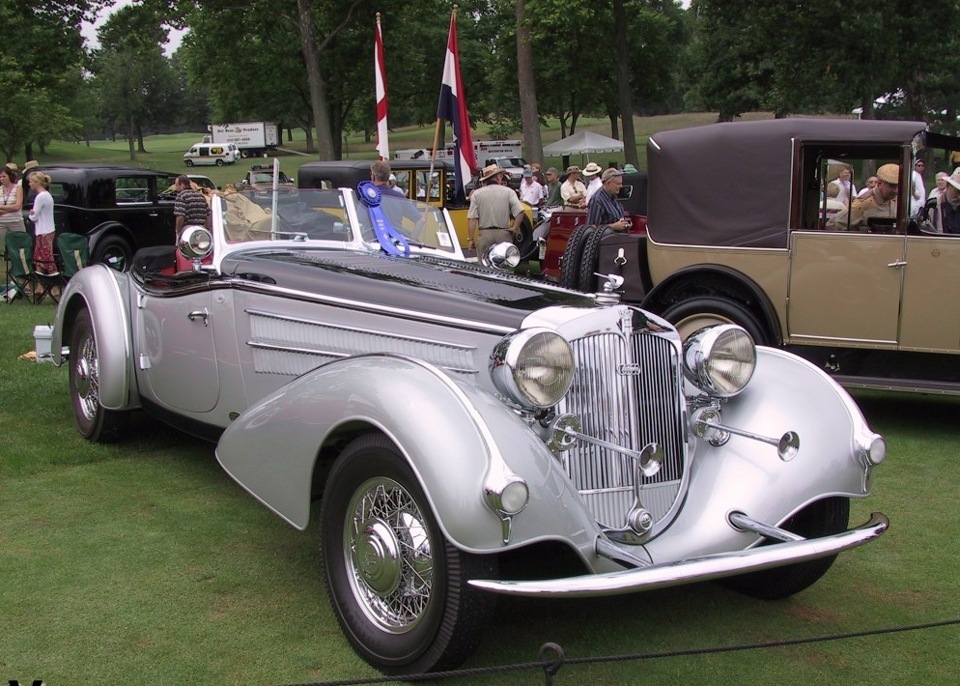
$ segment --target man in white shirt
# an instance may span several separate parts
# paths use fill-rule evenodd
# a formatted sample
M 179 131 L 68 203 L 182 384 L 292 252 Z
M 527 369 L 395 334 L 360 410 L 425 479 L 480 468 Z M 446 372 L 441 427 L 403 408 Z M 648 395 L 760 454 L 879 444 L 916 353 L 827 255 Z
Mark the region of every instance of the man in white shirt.
M 910 217 L 916 217 L 924 205 L 926 200 L 926 193 L 922 174 L 925 168 L 925 163 L 923 159 L 916 159 L 915 166 L 912 175 L 912 181 L 910 211 Z
M 584 180 L 586 184 L 586 201 L 588 205 L 590 200 L 597 191 L 601 188 L 602 184 L 600 176 L 603 169 L 596 162 L 589 162 L 583 171 Z
M 520 186 L 520 199 L 532 207 L 538 207 L 545 196 L 545 188 L 534 178 L 532 169 L 525 169 L 522 174 L 522 180 Z

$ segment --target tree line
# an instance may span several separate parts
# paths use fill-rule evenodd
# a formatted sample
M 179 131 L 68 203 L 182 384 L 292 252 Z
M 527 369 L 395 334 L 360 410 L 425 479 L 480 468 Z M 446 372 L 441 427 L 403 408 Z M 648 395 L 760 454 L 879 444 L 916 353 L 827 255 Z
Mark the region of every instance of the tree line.
M 461 71 L 472 121 L 486 123 L 496 138 L 523 136 L 527 158 L 541 158 L 540 128 L 547 118 L 558 120 L 562 136 L 574 133 L 581 116 L 605 117 L 612 136 L 624 140 L 629 162 L 634 146 L 631 116 L 713 110 L 723 122 L 749 111 L 772 111 L 777 115 L 859 112 L 861 117 L 927 120 L 936 131 L 958 132 L 960 35 L 950 29 L 960 13 L 960 0 L 886 0 L 692 0 L 684 5 L 677 0 L 457 0 Z M 143 0 L 116 10 L 98 30 L 99 48 L 83 45 L 81 21 L 112 3 L 108 0 L 64 0 L 54 3 L 8 0 L 0 5 L 0 21 L 6 37 L 0 46 L 0 93 L 4 93 L 0 130 L 0 148 L 8 160 L 23 154 L 29 158 L 53 139 L 84 140 L 105 136 L 126 137 L 134 160 L 147 133 L 204 129 L 208 123 L 269 119 L 306 132 L 308 149 L 322 159 L 340 159 L 345 134 L 375 132 L 373 53 L 375 15 L 380 12 L 384 38 L 391 127 L 432 123 L 435 117 L 452 0 L 383 3 L 379 0 Z M 171 57 L 163 53 L 170 28 L 186 29 L 185 39 Z

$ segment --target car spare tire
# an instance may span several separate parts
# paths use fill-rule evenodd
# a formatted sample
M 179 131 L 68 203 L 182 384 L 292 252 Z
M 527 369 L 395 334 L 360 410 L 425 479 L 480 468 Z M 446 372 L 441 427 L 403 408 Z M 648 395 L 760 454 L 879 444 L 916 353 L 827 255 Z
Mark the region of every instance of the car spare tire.
M 595 225 L 584 224 L 575 228 L 569 238 L 561 259 L 561 275 L 558 283 L 563 287 L 573 289 L 578 288 L 581 263 L 581 258 L 585 243 L 596 229 Z

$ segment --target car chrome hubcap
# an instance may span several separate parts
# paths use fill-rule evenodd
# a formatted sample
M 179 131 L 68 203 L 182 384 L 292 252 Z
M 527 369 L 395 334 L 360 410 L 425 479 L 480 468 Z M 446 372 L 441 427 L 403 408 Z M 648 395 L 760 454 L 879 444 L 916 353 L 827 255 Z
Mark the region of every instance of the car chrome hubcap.
M 83 341 L 75 365 L 75 389 L 81 411 L 86 419 L 91 420 L 95 418 L 99 408 L 99 385 L 96 348 L 92 336 L 88 336 Z
M 429 535 L 419 507 L 407 490 L 392 479 L 381 477 L 368 480 L 357 490 L 349 505 L 345 525 L 344 548 L 352 591 L 365 615 L 380 628 L 391 633 L 403 633 L 413 628 L 421 619 L 428 604 L 432 587 L 433 563 Z

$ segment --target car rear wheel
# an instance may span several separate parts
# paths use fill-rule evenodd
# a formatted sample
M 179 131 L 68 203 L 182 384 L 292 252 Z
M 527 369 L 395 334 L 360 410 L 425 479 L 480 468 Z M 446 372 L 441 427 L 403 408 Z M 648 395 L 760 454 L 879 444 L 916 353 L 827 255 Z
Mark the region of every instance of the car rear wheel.
M 126 423 L 127 414 L 105 409 L 100 403 L 100 363 L 97 345 L 89 311 L 83 308 L 75 318 L 70 343 L 69 370 L 69 391 L 77 429 L 84 438 L 95 443 L 103 443 L 114 442 L 119 438 Z
M 217 159 L 216 162 L 216 166 L 221 167 L 223 166 L 224 162 L 222 159 Z
M 185 162 L 186 166 L 189 167 L 193 167 L 194 165 L 193 161 L 189 159 L 188 158 Z
M 566 288 L 574 289 L 578 288 L 582 254 L 586 242 L 595 230 L 596 226 L 584 224 L 575 228 L 569 238 L 561 259 L 561 273 L 559 285 Z
M 704 327 L 719 324 L 736 324 L 744 328 L 758 345 L 772 345 L 771 337 L 755 315 L 740 303 L 720 297 L 705 296 L 679 302 L 668 307 L 662 312 L 663 316 L 677 328 L 683 340 Z
M 339 624 L 358 655 L 387 674 L 413 673 L 454 668 L 474 647 L 494 605 L 493 597 L 473 589 L 466 583 L 469 578 L 495 576 L 494 559 L 460 552 L 443 537 L 421 486 L 395 446 L 382 434 L 366 434 L 349 443 L 330 471 L 323 497 L 321 517 L 321 551 L 328 595 Z
M 99 243 L 94 253 L 92 261 L 98 263 L 102 263 L 118 271 L 127 271 L 131 263 L 133 251 L 127 242 L 122 238 L 118 236 L 109 236 Z
M 829 570 L 837 556 L 833 555 L 791 565 L 751 573 L 722 580 L 723 585 L 749 596 L 761 599 L 772 600 L 786 598 L 807 588 L 816 582 Z M 849 499 L 844 497 L 832 497 L 811 504 L 786 521 L 781 528 L 809 539 L 839 533 L 846 530 L 849 524 Z

